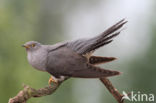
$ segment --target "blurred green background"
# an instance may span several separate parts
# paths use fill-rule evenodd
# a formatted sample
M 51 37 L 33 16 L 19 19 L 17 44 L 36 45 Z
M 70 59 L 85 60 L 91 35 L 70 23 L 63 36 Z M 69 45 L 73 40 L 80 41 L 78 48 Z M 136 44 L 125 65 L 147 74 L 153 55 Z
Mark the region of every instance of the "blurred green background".
M 45 44 L 53 44 L 60 41 L 75 39 L 86 37 L 92 37 L 102 32 L 107 28 L 123 18 L 127 18 L 128 22 L 120 35 L 114 39 L 114 42 L 102 48 L 95 53 L 97 55 L 110 56 L 114 56 L 119 59 L 114 62 L 102 65 L 103 67 L 121 71 L 123 75 L 110 78 L 115 87 L 122 93 L 123 90 L 127 92 L 132 91 L 139 91 L 147 94 L 151 93 L 156 95 L 156 21 L 156 15 L 155 11 L 156 7 L 156 2 L 153 0 L 82 0 L 13 0 L 0 0 L 0 103 L 7 103 L 9 98 L 14 96 L 23 88 L 22 83 L 27 84 L 35 88 L 40 88 L 46 86 L 50 75 L 36 70 L 29 65 L 27 61 L 25 49 L 20 46 L 26 42 L 26 41 L 35 40 Z M 105 103 L 118 103 L 98 79 L 84 79 L 74 78 L 64 82 L 56 92 L 52 95 L 35 99 L 35 98 L 30 99 L 27 103 Z

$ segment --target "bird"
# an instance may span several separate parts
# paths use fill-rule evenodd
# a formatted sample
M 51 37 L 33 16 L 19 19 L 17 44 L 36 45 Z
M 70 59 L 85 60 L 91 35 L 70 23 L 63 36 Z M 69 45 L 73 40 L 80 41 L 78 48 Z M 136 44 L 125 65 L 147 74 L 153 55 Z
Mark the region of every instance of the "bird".
M 110 27 L 100 34 L 96 36 L 89 38 L 85 38 L 69 41 L 61 42 L 51 45 L 44 45 L 36 41 L 29 41 L 22 45 L 26 50 L 28 62 L 36 69 L 41 71 L 50 73 L 51 76 L 48 82 L 50 86 L 51 82 L 57 83 L 61 81 L 65 80 L 65 78 L 73 77 L 74 78 L 98 78 L 114 76 L 122 74 L 121 73 L 121 72 L 113 70 L 105 69 L 98 66 L 97 65 L 105 63 L 110 62 L 116 59 L 115 57 L 107 57 L 97 56 L 93 55 L 94 52 L 101 47 L 111 43 L 113 38 L 120 34 L 121 30 L 120 29 L 128 22 L 124 20 L 126 19 L 122 19 L 112 26 Z

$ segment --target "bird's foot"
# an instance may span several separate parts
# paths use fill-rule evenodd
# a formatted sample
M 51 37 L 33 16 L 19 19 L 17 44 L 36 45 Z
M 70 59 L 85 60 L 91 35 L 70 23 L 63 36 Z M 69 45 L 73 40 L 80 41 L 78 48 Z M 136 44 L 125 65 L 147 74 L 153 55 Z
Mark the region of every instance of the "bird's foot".
M 50 87 L 52 83 L 57 84 L 58 84 L 68 78 L 69 77 L 61 76 L 58 78 L 57 78 L 53 76 L 50 77 L 48 83 Z
M 56 78 L 52 76 L 50 77 L 48 83 L 50 87 L 52 83 L 58 84 L 58 80 L 56 79 L 54 79 Z

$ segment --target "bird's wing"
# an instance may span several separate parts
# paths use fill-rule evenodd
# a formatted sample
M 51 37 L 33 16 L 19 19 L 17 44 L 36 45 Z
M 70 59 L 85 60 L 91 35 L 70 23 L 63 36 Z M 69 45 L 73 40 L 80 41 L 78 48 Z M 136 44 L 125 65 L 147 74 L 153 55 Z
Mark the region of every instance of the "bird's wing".
M 75 70 L 72 72 L 71 76 L 73 77 L 88 78 L 95 78 L 108 77 L 118 75 L 121 73 L 117 71 L 113 71 L 111 70 L 105 69 L 95 66 L 94 66 L 90 64 L 86 64 L 86 68 L 85 69 Z
M 48 52 L 50 52 L 58 49 L 67 45 L 68 42 L 61 42 L 51 45 L 46 45 Z
M 108 57 L 94 56 L 90 56 L 89 61 L 90 64 L 96 65 L 105 63 L 110 62 L 116 59 L 117 58 L 112 57 Z
M 56 77 L 63 76 L 75 77 L 86 78 L 94 78 L 105 77 L 117 75 L 121 74 L 117 71 L 114 71 L 103 69 L 99 67 L 94 66 L 88 63 L 87 64 L 87 59 L 81 55 L 78 54 L 74 52 L 65 46 L 64 47 L 58 48 L 54 50 L 49 52 L 48 55 L 46 67 L 46 70 L 51 74 Z
M 119 30 L 127 21 L 125 21 L 124 19 L 120 21 L 114 25 L 109 28 L 98 36 L 88 39 L 81 39 L 69 42 L 68 41 L 67 47 L 72 49 L 74 51 L 78 53 L 78 54 L 82 54 L 83 55 L 90 52 L 95 50 L 103 46 L 112 42 L 113 41 L 112 38 L 116 36 L 121 32 L 117 30 Z

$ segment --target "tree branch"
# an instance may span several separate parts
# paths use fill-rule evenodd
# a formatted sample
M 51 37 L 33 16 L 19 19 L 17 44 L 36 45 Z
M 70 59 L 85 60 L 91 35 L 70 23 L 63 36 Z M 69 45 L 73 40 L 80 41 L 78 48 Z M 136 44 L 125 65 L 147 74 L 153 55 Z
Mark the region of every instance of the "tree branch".
M 119 103 L 124 103 L 124 100 L 122 100 L 123 95 L 119 93 L 117 89 L 113 86 L 109 79 L 104 77 L 105 78 L 100 78 L 101 81 L 106 87 L 109 91 L 114 97 L 118 102 Z
M 57 83 L 52 83 L 52 85 L 51 86 L 47 86 L 43 88 L 41 88 L 37 90 L 33 88 L 29 87 L 31 86 L 26 85 L 25 84 L 24 89 L 19 92 L 15 97 L 11 98 L 10 98 L 8 103 L 26 103 L 26 101 L 32 97 L 36 97 L 34 98 L 39 97 L 40 97 L 48 95 L 50 95 L 55 92 L 56 89 L 60 86 L 62 82 L 68 79 L 67 77 L 66 79 Z
M 26 101 L 32 97 L 37 98 L 35 97 L 40 97 L 48 95 L 50 95 L 55 92 L 55 91 L 61 84 L 62 83 L 69 78 L 64 79 L 66 80 L 61 81 L 58 83 L 54 83 L 50 86 L 45 86 L 47 87 L 41 88 L 36 90 L 36 89 L 29 87 L 31 86 L 26 85 L 25 84 L 24 89 L 19 92 L 15 97 L 11 98 L 10 98 L 8 103 L 26 103 Z M 104 78 L 100 78 L 101 81 L 106 87 L 109 91 L 115 98 L 118 102 L 119 103 L 123 103 L 122 99 L 122 95 L 118 92 L 116 88 L 114 88 L 112 84 L 109 80 L 110 79 Z

